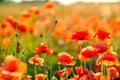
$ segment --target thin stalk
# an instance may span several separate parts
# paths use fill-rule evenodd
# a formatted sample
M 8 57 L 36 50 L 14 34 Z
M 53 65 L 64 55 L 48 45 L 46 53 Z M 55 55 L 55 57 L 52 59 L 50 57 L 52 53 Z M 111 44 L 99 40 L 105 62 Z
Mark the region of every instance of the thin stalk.
M 102 63 L 101 65 L 101 71 L 104 76 L 104 67 Z
M 34 68 L 35 80 L 37 80 L 37 74 L 36 65 L 34 65 Z
M 108 72 L 108 80 L 110 80 L 110 70 L 111 69 L 107 68 Z

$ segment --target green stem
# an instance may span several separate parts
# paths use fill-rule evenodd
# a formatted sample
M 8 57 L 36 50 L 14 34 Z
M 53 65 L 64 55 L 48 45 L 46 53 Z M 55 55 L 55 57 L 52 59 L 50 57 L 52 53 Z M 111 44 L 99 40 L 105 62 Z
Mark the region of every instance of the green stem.
M 82 61 L 80 61 L 80 66 L 82 66 Z
M 49 63 L 50 69 L 50 80 L 51 80 L 52 76 L 52 66 L 51 62 L 49 62 L 50 64 Z
M 86 60 L 84 63 L 84 67 L 86 67 Z
M 74 70 L 74 66 L 72 72 L 73 74 L 73 78 L 75 74 Z
M 107 67 L 108 71 L 108 80 L 110 80 L 110 69 L 108 68 Z
M 34 65 L 34 68 L 35 80 L 37 80 L 37 74 L 36 65 Z
M 103 70 L 104 67 L 102 63 L 101 66 L 101 71 L 104 76 L 104 68 Z
M 59 63 L 58 65 L 58 69 L 61 70 Z

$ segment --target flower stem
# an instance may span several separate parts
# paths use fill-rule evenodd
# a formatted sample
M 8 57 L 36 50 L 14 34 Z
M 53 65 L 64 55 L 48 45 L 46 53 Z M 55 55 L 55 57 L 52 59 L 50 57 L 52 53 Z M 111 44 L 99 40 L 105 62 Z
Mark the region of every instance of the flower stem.
M 34 68 L 35 80 L 37 80 L 37 74 L 36 65 L 34 65 Z
M 108 67 L 107 71 L 108 69 L 108 80 L 110 80 L 110 69 Z

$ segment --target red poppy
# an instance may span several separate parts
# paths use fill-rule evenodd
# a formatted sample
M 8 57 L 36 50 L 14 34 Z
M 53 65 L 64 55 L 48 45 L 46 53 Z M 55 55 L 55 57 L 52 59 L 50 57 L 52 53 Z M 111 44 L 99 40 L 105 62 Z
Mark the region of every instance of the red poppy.
M 106 53 L 105 55 L 101 57 L 98 61 L 99 63 L 104 64 L 110 66 L 116 64 L 118 62 L 117 58 L 115 54 Z
M 110 74 L 110 78 L 112 79 L 115 78 L 119 78 L 119 74 L 118 70 L 114 67 L 110 67 L 107 71 L 107 74 Z
M 78 31 L 80 32 L 75 32 L 77 33 L 73 34 L 71 39 L 78 41 L 79 40 L 90 40 L 90 33 L 89 35 L 88 31 Z
M 98 51 L 99 50 L 91 46 L 89 46 L 83 49 L 82 50 L 78 55 L 79 59 L 84 61 L 85 60 L 88 58 L 91 58 L 97 55 Z M 83 57 L 84 57 L 84 58 L 83 59 Z
M 81 65 L 80 67 L 76 67 L 75 69 L 78 76 L 79 74 L 79 78 L 85 75 L 89 75 L 89 72 L 87 68 L 83 68 Z
M 46 80 L 46 75 L 44 74 L 37 74 L 37 80 Z
M 97 34 L 99 40 L 103 41 L 104 40 L 108 38 L 111 38 L 111 33 L 107 31 L 109 30 L 104 29 L 98 29 L 98 31 L 95 35 L 94 38 Z
M 102 53 L 108 50 L 110 47 L 107 43 L 102 41 L 103 42 L 97 42 L 93 44 L 93 48 L 94 47 L 98 49 L 98 53 Z
M 35 56 L 30 58 L 29 61 L 29 63 L 42 66 L 43 68 L 44 66 L 44 59 L 39 57 L 39 55 L 35 55 Z
M 48 51 L 48 46 L 46 44 L 42 43 L 41 43 L 39 47 L 36 48 L 34 52 L 36 53 L 34 54 L 38 54 L 45 53 Z
M 69 54 L 65 52 L 62 52 L 58 54 L 59 58 L 58 64 L 65 65 L 71 65 L 71 66 L 75 65 L 76 61 L 75 63 L 75 60 L 73 60 L 73 56 L 72 56 Z
M 26 32 L 27 30 L 26 26 L 27 28 L 27 25 L 23 23 L 21 23 L 19 22 L 17 25 L 18 30 L 22 32 Z
M 12 16 L 8 16 L 7 20 L 11 25 L 13 28 L 16 28 L 15 21 L 16 23 L 16 19 Z
M 59 77 L 63 77 L 63 76 L 65 73 L 67 77 L 71 74 L 72 70 L 72 68 L 66 68 L 62 70 L 57 70 L 56 73 Z

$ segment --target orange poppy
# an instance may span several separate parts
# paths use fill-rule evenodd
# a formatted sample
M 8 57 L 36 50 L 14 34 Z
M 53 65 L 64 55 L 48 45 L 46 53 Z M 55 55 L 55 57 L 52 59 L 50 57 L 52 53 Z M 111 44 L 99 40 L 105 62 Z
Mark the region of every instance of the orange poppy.
M 45 2 L 44 8 L 45 6 L 45 14 L 47 14 L 50 15 L 48 14 L 52 15 L 56 14 L 55 7 L 55 6 L 54 2 L 50 2 L 50 1 L 46 3 Z
M 55 54 L 54 50 L 51 48 L 50 48 L 45 52 L 49 55 Z
M 86 61 L 88 59 L 86 58 L 91 58 L 97 55 L 98 53 L 98 49 L 95 48 L 91 46 L 89 46 L 87 47 L 82 49 L 82 51 L 78 54 L 78 58 L 83 61 Z
M 36 65 L 40 65 L 42 67 L 46 66 L 44 64 L 44 59 L 39 57 L 39 55 L 35 55 L 35 56 L 30 58 L 29 61 L 29 63 Z
M 89 77 L 89 72 L 87 68 L 84 67 L 84 68 L 81 66 L 77 67 L 75 67 L 76 74 L 79 75 L 79 79 L 80 78 L 85 75 L 88 75 Z
M 110 67 L 107 71 L 107 75 L 110 74 L 110 77 L 111 79 L 120 78 L 118 70 L 114 67 Z
M 4 37 L 6 38 L 3 38 L 2 42 L 2 46 L 6 48 L 7 47 L 9 46 L 11 41 L 9 37 Z
M 75 58 L 69 54 L 65 52 L 62 52 L 58 54 L 59 57 L 58 64 L 65 65 L 69 65 L 74 66 L 76 62 L 74 62 L 76 61 L 72 59 Z
M 19 60 L 14 56 L 10 55 L 9 54 L 6 58 L 6 64 L 2 64 L 0 70 L 0 80 L 21 80 L 22 79 L 22 75 L 26 73 L 27 69 L 27 64 L 24 63 Z
M 39 15 L 41 13 L 39 7 L 32 7 L 29 9 L 29 13 L 30 13 L 34 15 Z
M 46 44 L 42 43 L 40 43 L 40 46 L 35 49 L 34 53 L 37 54 L 46 53 L 48 50 L 48 46 Z
M 22 80 L 22 74 L 17 72 L 13 72 L 5 71 L 1 71 L 0 74 L 0 80 Z
M 79 75 L 73 75 L 75 76 L 68 80 L 80 80 Z
M 1 22 L 1 27 L 4 28 L 8 26 L 9 25 L 5 22 L 3 22 L 2 24 Z
M 29 19 L 31 16 L 29 12 L 27 11 L 23 11 L 21 14 L 21 18 Z
M 37 80 L 46 80 L 46 77 L 48 77 L 44 74 L 37 74 Z
M 49 2 L 45 3 L 44 7 L 45 5 L 45 9 L 54 9 L 55 8 L 55 4 L 52 2 Z
M 67 77 L 71 74 L 72 70 L 72 68 L 65 68 L 62 70 L 57 70 L 56 73 L 59 77 L 63 77 L 65 73 Z
M 32 80 L 32 76 L 30 75 L 26 75 L 26 79 L 28 80 Z
M 4 66 L 5 70 L 7 70 L 11 72 L 19 72 L 23 74 L 25 74 L 27 70 L 27 64 L 20 61 L 14 56 L 10 55 L 9 54 L 6 58 L 6 64 Z
M 76 33 L 72 35 L 71 39 L 78 41 L 79 40 L 90 40 L 90 33 L 89 35 L 88 31 L 78 31 L 80 32 L 76 32 Z
M 97 34 L 99 40 L 103 41 L 104 40 L 108 38 L 111 38 L 111 32 L 107 30 L 109 29 L 100 28 L 102 29 L 98 29 L 98 31 L 95 35 L 94 38 Z
M 98 53 L 102 53 L 108 50 L 110 47 L 106 42 L 102 41 L 103 42 L 97 42 L 92 45 L 94 47 L 98 49 Z

